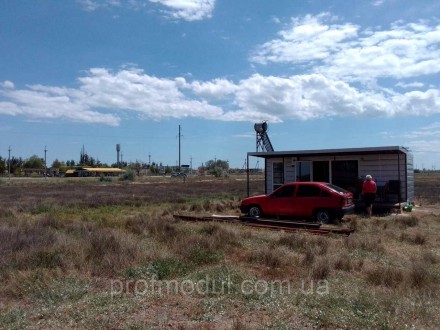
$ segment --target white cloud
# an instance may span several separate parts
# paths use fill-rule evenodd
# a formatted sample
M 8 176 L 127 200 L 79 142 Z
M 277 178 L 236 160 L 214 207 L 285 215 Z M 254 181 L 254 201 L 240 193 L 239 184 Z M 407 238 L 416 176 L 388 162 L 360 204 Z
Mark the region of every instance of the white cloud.
M 402 94 L 396 92 L 390 93 L 371 91 L 364 91 L 357 89 L 345 82 L 328 78 L 320 74 L 298 75 L 285 78 L 255 74 L 248 78 L 240 81 L 234 86 L 230 85 L 228 91 L 233 97 L 234 110 L 225 111 L 224 115 L 216 119 L 222 120 L 251 121 L 268 120 L 272 122 L 279 122 L 292 119 L 305 120 L 328 117 L 349 117 L 364 116 L 387 117 L 406 115 L 416 116 L 440 113 L 440 91 L 432 89 L 422 93 L 413 91 Z M 221 90 L 223 80 L 202 83 L 194 82 L 188 85 L 197 90 L 199 85 L 208 86 L 211 91 Z
M 27 90 L 6 90 L 0 93 L 10 100 L 7 102 L 0 102 L 0 113 L 12 115 L 23 115 L 30 118 L 63 119 L 75 122 L 106 124 L 112 126 L 117 126 L 120 121 L 119 117 L 111 114 L 102 113 L 90 110 L 83 102 L 85 95 L 77 96 L 72 98 L 77 92 L 72 89 L 73 93 L 67 89 L 59 88 L 48 88 L 41 86 L 31 87 Z
M 382 6 L 384 2 L 384 0 L 375 0 L 371 2 L 371 5 L 377 7 Z
M 292 119 L 307 120 L 317 118 L 339 116 L 354 116 L 369 113 L 386 115 L 387 101 L 380 95 L 364 95 L 346 83 L 328 79 L 320 74 L 291 76 L 290 78 L 268 77 L 256 75 L 240 82 L 236 97 L 236 102 L 242 110 L 248 110 L 252 115 L 259 114 L 259 120 L 282 121 Z
M 425 84 L 420 82 L 414 82 L 410 83 L 398 82 L 395 86 L 407 89 L 412 88 L 421 88 L 425 86 Z
M 216 80 L 205 82 L 195 81 L 188 86 L 198 95 L 209 98 L 220 98 L 233 93 L 237 90 L 237 86 L 233 83 L 227 80 L 223 79 L 214 79 Z
M 117 0 L 75 0 L 87 11 L 94 11 L 100 8 L 117 7 L 122 6 L 121 1 Z
M 166 13 L 171 17 L 175 19 L 183 19 L 189 21 L 193 21 L 200 20 L 212 17 L 212 13 L 214 9 L 216 0 L 149 0 L 150 2 L 155 3 L 159 3 L 167 8 Z
M 325 14 L 315 16 L 307 15 L 303 18 L 295 18 L 291 28 L 279 32 L 279 38 L 267 42 L 257 48 L 251 57 L 251 61 L 262 64 L 274 63 L 309 64 L 314 61 L 313 72 L 322 73 L 330 77 L 350 81 L 368 81 L 376 78 L 389 77 L 397 79 L 437 74 L 440 72 L 440 25 L 433 25 L 428 22 L 423 22 L 404 24 L 400 22 L 394 24 L 387 30 L 377 30 L 369 28 L 362 30 L 358 26 L 348 23 L 337 25 L 333 23 L 337 18 Z
M 124 70 L 114 73 L 102 68 L 92 68 L 87 76 L 79 78 L 80 85 L 78 89 L 70 89 L 61 87 L 34 85 L 22 90 L 14 90 L 2 89 L 0 93 L 6 100 L 0 103 L 0 113 L 7 114 L 19 114 L 34 118 L 60 118 L 77 122 L 94 123 L 100 123 L 115 126 L 120 124 L 120 117 L 115 113 L 129 111 L 138 113 L 142 116 L 155 120 L 167 118 L 199 117 L 209 119 L 215 119 L 223 114 L 222 109 L 212 105 L 201 99 L 189 99 L 178 89 L 186 84 L 184 78 L 168 79 L 162 79 L 150 76 L 137 69 Z
M 422 127 L 421 127 L 416 130 L 404 134 L 405 139 L 414 140 L 432 138 L 439 138 L 440 140 L 440 122 L 434 122 L 426 126 Z
M 186 84 L 184 78 L 168 79 L 163 79 L 145 74 L 140 69 L 123 70 L 116 73 L 112 73 L 105 69 L 100 68 L 90 69 L 90 75 L 79 79 L 81 85 L 79 90 L 88 96 L 85 102 L 89 107 L 96 108 L 106 108 L 122 110 L 130 110 L 138 112 L 147 117 L 155 120 L 159 120 L 164 118 L 201 117 L 209 119 L 213 119 L 222 114 L 222 109 L 208 104 L 206 101 L 189 99 L 178 89 Z
M 280 37 L 265 43 L 256 50 L 251 57 L 251 61 L 258 63 L 265 64 L 272 62 L 304 63 L 316 60 L 323 60 L 333 53 L 338 51 L 345 46 L 347 41 L 357 36 L 358 26 L 352 24 L 336 25 L 326 25 L 321 22 L 334 19 L 328 14 L 324 13 L 317 16 L 307 15 L 303 18 L 293 18 L 291 27 L 278 33 Z
M 12 82 L 7 80 L 3 82 L 0 82 L 0 87 L 13 89 L 14 87 L 15 89 L 15 84 Z
M 173 19 L 182 19 L 188 21 L 196 21 L 211 18 L 215 5 L 216 0 L 147 0 L 151 3 L 159 4 L 162 8 L 166 8 L 161 11 L 167 16 Z M 125 7 L 134 10 L 139 10 L 146 7 L 146 0 L 131 0 L 127 1 L 115 0 L 76 0 L 85 11 L 94 11 L 102 8 Z
M 14 103 L 12 102 L 0 102 L 0 114 L 8 115 L 12 115 L 14 116 L 22 113 L 21 109 Z
M 98 123 L 115 126 L 120 124 L 121 118 L 133 114 L 154 120 L 189 117 L 228 121 L 256 121 L 267 120 L 273 123 L 289 120 L 309 120 L 317 118 L 366 116 L 389 117 L 406 115 L 415 116 L 426 116 L 440 113 L 440 90 L 430 89 L 426 91 L 411 91 L 404 93 L 358 89 L 346 82 L 329 78 L 321 74 L 312 74 L 298 75 L 285 78 L 255 74 L 236 83 L 223 79 L 187 82 L 183 77 L 168 79 L 151 76 L 139 69 L 125 69 L 115 72 L 102 68 L 91 68 L 87 75 L 78 79 L 79 84 L 78 88 L 71 88 L 37 85 L 29 86 L 25 89 L 0 88 L 0 113 L 7 115 L 20 115 L 35 119 L 42 118 L 58 118 L 71 121 L 89 123 Z

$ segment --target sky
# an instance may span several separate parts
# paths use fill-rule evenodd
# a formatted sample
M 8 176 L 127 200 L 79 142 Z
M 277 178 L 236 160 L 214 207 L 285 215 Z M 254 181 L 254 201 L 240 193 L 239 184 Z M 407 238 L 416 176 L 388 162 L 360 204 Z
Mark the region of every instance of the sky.
M 109 164 L 116 162 L 116 144 L 120 144 L 123 161 L 154 162 L 174 166 L 179 160 L 179 124 L 181 128 L 181 163 L 196 167 L 211 159 L 227 160 L 231 167 L 243 167 L 247 153 L 256 151 L 254 123 L 268 121 L 268 133 L 275 151 L 394 146 L 407 147 L 413 152 L 416 168 L 440 169 L 440 2 L 436 0 L 275 0 L 2 0 L 0 4 L 0 156 L 7 158 L 10 147 L 12 156 L 27 158 L 33 155 L 43 156 L 46 147 L 48 166 L 54 159 L 79 161 L 82 145 L 90 156 Z

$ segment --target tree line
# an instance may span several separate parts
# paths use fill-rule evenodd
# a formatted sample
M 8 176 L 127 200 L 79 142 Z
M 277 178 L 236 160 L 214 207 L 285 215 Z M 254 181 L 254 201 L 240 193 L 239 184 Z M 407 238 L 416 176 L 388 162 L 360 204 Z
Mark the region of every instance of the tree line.
M 119 164 L 115 163 L 110 165 L 101 162 L 96 158 L 92 157 L 82 151 L 78 162 L 71 160 L 64 161 L 56 159 L 50 165 L 45 163 L 44 159 L 36 155 L 32 155 L 31 157 L 24 159 L 21 157 L 11 157 L 9 163 L 7 158 L 0 156 L 0 173 L 7 173 L 18 174 L 25 169 L 44 169 L 46 164 L 48 168 L 56 169 L 60 171 L 70 168 L 77 167 L 110 167 L 117 168 Z M 138 176 L 142 169 L 148 169 L 151 174 L 167 174 L 172 173 L 175 169 L 169 166 L 165 166 L 161 163 L 157 163 L 153 162 L 149 164 L 137 160 L 134 162 L 120 162 L 119 167 L 132 169 Z M 229 165 L 228 161 L 218 159 L 206 161 L 204 165 L 198 168 L 199 172 L 204 172 L 204 173 L 216 176 L 225 176 L 229 171 Z

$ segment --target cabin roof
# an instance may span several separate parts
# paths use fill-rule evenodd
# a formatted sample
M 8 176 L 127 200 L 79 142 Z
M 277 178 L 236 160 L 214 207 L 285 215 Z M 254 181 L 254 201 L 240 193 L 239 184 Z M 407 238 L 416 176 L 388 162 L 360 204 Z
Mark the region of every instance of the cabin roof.
M 382 147 L 375 147 L 353 148 L 331 149 L 309 150 L 276 151 L 270 152 L 248 152 L 248 156 L 264 158 L 287 157 L 310 156 L 324 156 L 347 155 L 357 155 L 380 154 L 396 154 L 400 153 L 407 154 L 411 152 L 407 148 L 400 146 L 384 146 Z

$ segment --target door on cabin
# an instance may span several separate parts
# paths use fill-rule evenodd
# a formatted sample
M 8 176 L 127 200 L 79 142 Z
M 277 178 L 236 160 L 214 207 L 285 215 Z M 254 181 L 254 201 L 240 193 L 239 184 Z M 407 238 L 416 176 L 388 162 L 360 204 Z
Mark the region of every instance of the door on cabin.
M 298 161 L 296 164 L 296 182 L 308 182 L 312 181 L 312 165 L 311 167 L 312 162 L 310 161 Z
M 329 161 L 313 161 L 313 181 L 318 182 L 330 182 L 330 168 Z

